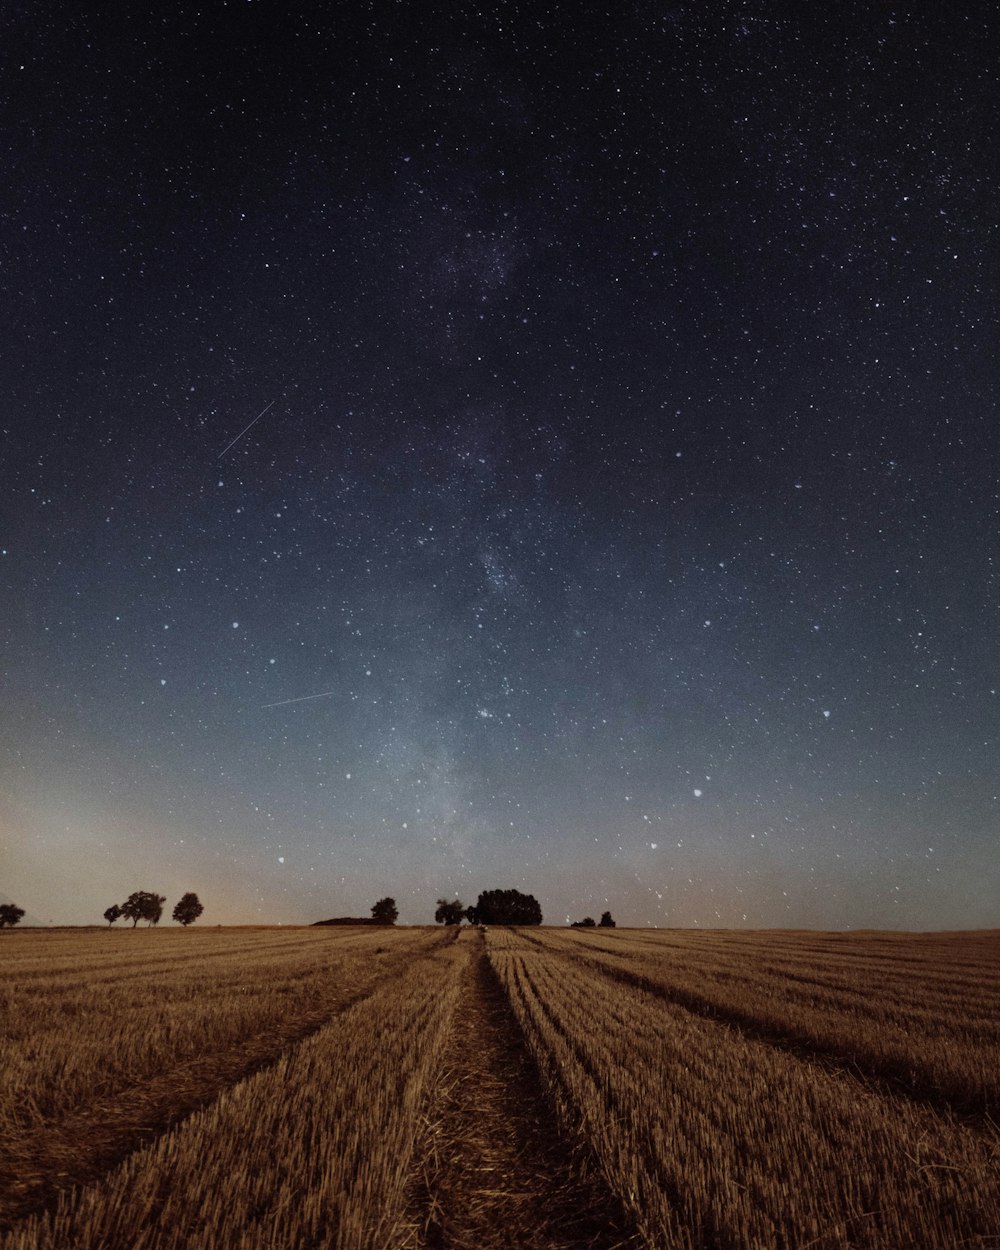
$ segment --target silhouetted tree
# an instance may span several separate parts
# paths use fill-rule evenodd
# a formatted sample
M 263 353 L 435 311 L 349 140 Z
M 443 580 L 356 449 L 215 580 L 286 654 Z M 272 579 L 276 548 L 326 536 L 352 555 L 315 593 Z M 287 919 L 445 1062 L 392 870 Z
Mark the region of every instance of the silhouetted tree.
M 587 928 L 596 927 L 596 923 L 593 918 L 588 916 L 581 920 L 572 923 L 571 927 Z
M 121 906 L 121 914 L 127 918 L 132 920 L 134 929 L 140 919 L 145 920 L 151 925 L 157 923 L 162 915 L 162 907 L 166 900 L 165 896 L 160 896 L 156 893 L 144 891 L 138 891 L 132 893 L 126 901 Z
M 196 893 L 188 892 L 183 895 L 173 909 L 172 919 L 186 927 L 198 919 L 204 909 Z
M 18 924 L 25 914 L 25 910 L 13 904 L 0 904 L 0 928 L 7 926 L 12 927 Z
M 520 925 L 542 924 L 542 914 L 540 905 L 533 895 L 526 895 L 514 889 L 488 891 L 480 893 L 475 909 L 477 922 L 481 924 Z
M 373 904 L 371 910 L 373 919 L 378 923 L 389 924 L 394 924 L 398 916 L 398 911 L 394 898 L 386 897 Z
M 616 923 L 612 917 L 610 911 L 603 912 L 599 923 L 599 927 L 616 927 Z
M 447 926 L 460 924 L 465 915 L 465 909 L 458 899 L 449 902 L 445 899 L 438 899 L 434 918 L 436 923 L 442 923 Z
M 116 904 L 106 909 L 103 914 L 105 919 L 108 921 L 109 927 L 115 923 L 123 914 L 122 908 Z

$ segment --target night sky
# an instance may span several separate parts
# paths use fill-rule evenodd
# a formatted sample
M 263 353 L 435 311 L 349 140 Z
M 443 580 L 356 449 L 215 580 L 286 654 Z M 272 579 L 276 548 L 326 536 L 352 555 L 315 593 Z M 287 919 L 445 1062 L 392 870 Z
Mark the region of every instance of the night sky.
M 3 14 L 0 528 L 0 891 L 44 923 L 90 923 L 136 888 L 202 896 L 205 923 L 298 922 L 355 913 L 391 893 L 405 922 L 431 922 L 436 898 L 511 886 L 536 894 L 551 924 L 610 909 L 621 925 L 933 928 L 1000 925 L 998 752 L 1000 592 L 996 9 L 991 5 L 697 3 L 612 5 L 502 3 L 61 5 L 41 0 Z

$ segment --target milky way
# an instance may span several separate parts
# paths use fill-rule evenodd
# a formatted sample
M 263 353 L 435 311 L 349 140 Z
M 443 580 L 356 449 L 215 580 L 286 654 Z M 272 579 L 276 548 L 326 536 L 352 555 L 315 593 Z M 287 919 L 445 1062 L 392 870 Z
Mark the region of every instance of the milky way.
M 436 899 L 513 886 L 536 894 L 550 923 L 610 909 L 621 924 L 928 928 L 1000 925 L 996 775 L 998 548 L 995 15 L 904 7 L 767 4 L 745 4 L 300 6 L 25 9 L 2 20 L 11 109 L 4 136 L 2 501 L 0 505 L 0 891 L 41 921 L 89 923 L 134 889 L 200 893 L 206 922 L 296 922 L 357 913 L 391 893 L 405 922 L 431 922 Z

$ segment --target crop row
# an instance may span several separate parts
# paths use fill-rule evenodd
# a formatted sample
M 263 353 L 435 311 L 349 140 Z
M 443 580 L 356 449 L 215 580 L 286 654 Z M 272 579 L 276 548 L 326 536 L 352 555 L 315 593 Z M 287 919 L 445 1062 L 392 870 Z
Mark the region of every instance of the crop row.
M 138 1250 L 216 1250 L 221 1246 L 252 1250 L 323 1245 L 331 1250 L 380 1250 L 391 1245 L 400 1215 L 420 1110 L 435 1072 L 455 1007 L 463 948 L 438 942 L 427 955 L 409 960 L 394 977 L 283 1055 L 273 1066 L 226 1090 L 217 1100 L 129 1158 L 99 1183 L 64 1193 L 53 1211 L 24 1220 L 0 1240 L 0 1250 L 91 1250 L 123 1245 Z
M 632 1211 L 651 1250 L 693 1250 L 708 1245 L 724 1250 L 896 1250 L 903 1245 L 989 1245 L 1000 1223 L 995 1140 L 903 1098 L 884 1096 L 848 1073 L 798 1058 L 573 958 L 543 937 L 541 946 L 518 934 L 490 931 L 490 956 L 563 1119 L 590 1142 L 610 1185 Z
M 240 939 L 225 959 L 215 957 L 227 944 L 227 934 L 196 946 L 182 941 L 191 934 L 119 934 L 122 941 L 139 936 L 152 968 L 135 961 L 128 975 L 105 980 L 104 970 L 92 966 L 78 978 L 35 988 L 23 968 L 5 982 L 17 1006 L 0 1019 L 5 1060 L 0 1069 L 0 1224 L 37 1205 L 51 1189 L 56 1174 L 78 1181 L 100 1172 L 155 1128 L 163 1128 L 283 1051 L 444 937 L 425 931 L 369 931 L 348 939 L 307 931 L 276 946 L 262 931 L 259 953 Z M 92 947 L 82 938 L 80 956 L 92 962 Z M 159 966 L 166 946 L 174 955 L 168 967 Z M 113 943 L 103 948 L 110 963 L 117 959 Z M 97 932 L 88 941 L 99 943 L 110 935 Z
M 5 997 L 0 1006 L 0 1028 L 5 1060 L 0 1071 L 0 1142 L 69 1115 L 76 1107 L 177 1065 L 190 1057 L 229 1046 L 243 1037 L 265 1035 L 303 1018 L 325 1012 L 363 991 L 387 961 L 406 957 L 427 942 L 427 933 L 383 935 L 369 930 L 360 946 L 320 937 L 308 942 L 257 951 L 241 943 L 222 960 L 217 949 L 204 961 L 197 946 L 189 959 L 178 948 L 189 933 L 169 934 L 173 941 L 157 942 L 157 933 L 94 934 L 80 941 L 83 967 L 76 974 L 69 965 L 63 979 L 37 985 L 29 972 L 15 968 L 5 979 Z M 110 937 L 126 940 L 141 937 L 147 964 L 139 951 L 126 976 L 117 966 L 116 942 L 104 946 L 110 969 L 93 962 L 93 947 Z M 380 945 L 387 949 L 378 959 L 371 953 Z
M 778 955 L 763 941 L 719 944 L 693 934 L 661 944 L 630 940 L 630 935 L 593 936 L 577 932 L 545 934 L 546 947 L 567 954 L 624 981 L 666 996 L 692 1011 L 730 1021 L 758 1034 L 788 1040 L 847 1062 L 875 1077 L 900 1081 L 912 1092 L 953 1109 L 993 1114 L 1000 1105 L 1000 978 L 996 969 L 1000 942 L 974 944 L 977 961 L 964 960 L 965 978 L 949 972 L 948 954 L 962 949 L 959 938 L 936 946 L 938 961 L 899 963 L 892 959 L 880 964 L 872 952 L 858 968 L 851 960 L 820 960 L 806 940 Z M 853 953 L 862 953 L 864 940 L 860 938 Z
M 849 1008 L 860 1003 L 867 1009 L 874 994 L 884 1014 L 909 1018 L 921 1012 L 943 1014 L 956 1005 L 974 1018 L 985 1020 L 994 1015 L 1000 1002 L 1000 938 L 988 935 L 936 937 L 930 943 L 924 935 L 896 935 L 892 943 L 883 936 L 738 934 L 714 933 L 658 934 L 650 941 L 650 935 L 621 932 L 594 934 L 575 932 L 549 935 L 564 945 L 581 942 L 619 957 L 675 962 L 690 972 L 722 983 L 752 979 L 762 990 L 781 993 L 789 999 Z M 842 938 L 837 947 L 819 939 Z

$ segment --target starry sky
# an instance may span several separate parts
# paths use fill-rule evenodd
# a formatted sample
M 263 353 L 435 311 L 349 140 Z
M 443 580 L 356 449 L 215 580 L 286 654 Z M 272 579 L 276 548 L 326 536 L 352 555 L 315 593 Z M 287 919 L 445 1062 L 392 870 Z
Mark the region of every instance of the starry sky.
M 436 898 L 511 886 L 537 895 L 548 923 L 611 910 L 621 925 L 944 928 L 1000 925 L 998 579 L 996 15 L 993 5 L 723 3 L 448 3 L 61 5 L 41 0 L 0 16 L 4 61 L 0 453 L 0 891 L 44 923 L 90 923 L 134 889 L 200 893 L 205 923 L 298 922 L 355 913 L 391 893 L 405 922 L 430 923 Z

